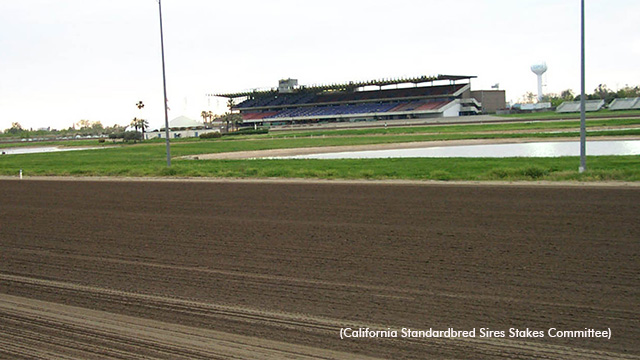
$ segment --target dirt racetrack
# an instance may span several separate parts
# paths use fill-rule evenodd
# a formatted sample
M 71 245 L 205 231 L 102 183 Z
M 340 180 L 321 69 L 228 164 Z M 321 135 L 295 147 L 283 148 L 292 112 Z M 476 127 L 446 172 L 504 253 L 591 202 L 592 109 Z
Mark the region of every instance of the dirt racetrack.
M 640 359 L 640 187 L 493 186 L 356 183 L 97 181 L 0 180 L 0 358 L 90 359 L 94 358 L 233 359 L 392 359 L 485 358 Z M 414 337 L 340 338 L 342 328 L 438 330 L 477 330 L 476 337 Z M 549 337 L 548 330 L 611 330 L 611 338 Z M 509 329 L 541 331 L 545 337 L 510 337 Z M 505 336 L 480 337 L 480 328 L 504 332 Z

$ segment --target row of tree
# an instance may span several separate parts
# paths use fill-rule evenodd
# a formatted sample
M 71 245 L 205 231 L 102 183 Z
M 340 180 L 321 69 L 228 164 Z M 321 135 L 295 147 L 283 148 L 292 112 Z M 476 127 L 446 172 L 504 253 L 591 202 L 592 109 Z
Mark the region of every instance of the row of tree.
M 36 138 L 40 137 L 47 138 L 59 137 L 94 136 L 108 135 L 114 133 L 119 133 L 124 132 L 127 126 L 116 125 L 104 127 L 100 121 L 81 120 L 66 129 L 53 129 L 49 128 L 36 130 L 25 128 L 18 122 L 12 122 L 11 127 L 0 132 L 3 137 L 32 138 Z
M 640 97 L 640 86 L 632 87 L 628 85 L 616 91 L 611 90 L 605 84 L 601 84 L 590 94 L 586 94 L 587 100 L 596 100 L 600 99 L 605 100 L 605 103 L 608 104 L 617 98 L 631 98 Z M 550 102 L 555 108 L 565 101 L 580 101 L 580 94 L 574 93 L 572 89 L 563 90 L 560 94 L 552 93 L 543 95 L 542 102 Z M 527 92 L 522 98 L 522 103 L 534 103 L 537 98 L 537 96 L 531 92 Z
M 144 136 L 145 130 L 149 128 L 149 124 L 147 120 L 144 119 L 134 118 L 130 124 L 130 126 L 134 128 L 135 129 L 135 133 L 138 133 L 138 129 L 142 130 L 141 131 L 141 135 L 140 138 L 144 140 Z
M 34 138 L 38 137 L 47 138 L 69 137 L 104 136 L 111 138 L 121 138 L 131 140 L 144 139 L 145 130 L 149 128 L 149 124 L 147 120 L 141 119 L 136 117 L 130 122 L 129 126 L 135 129 L 135 133 L 140 135 L 132 135 L 125 131 L 128 126 L 115 125 L 108 127 L 104 127 L 100 121 L 92 121 L 83 119 L 73 124 L 70 128 L 61 130 L 51 129 L 50 128 L 37 130 L 29 129 L 25 129 L 17 122 L 13 122 L 10 128 L 5 130 L 4 132 L 0 131 L 0 135 L 7 137 Z M 135 106 L 140 110 L 146 105 L 140 100 Z M 141 133 L 137 132 L 140 128 Z
M 148 121 L 144 119 L 134 118 L 129 125 L 120 125 L 116 124 L 112 126 L 104 127 L 100 121 L 81 120 L 66 129 L 59 130 L 50 128 L 37 130 L 31 129 L 26 129 L 18 122 L 12 122 L 11 127 L 0 132 L 3 137 L 28 138 L 51 138 L 68 137 L 105 136 L 111 138 L 115 135 L 119 136 L 116 138 L 122 138 L 125 131 L 128 126 L 136 130 L 133 132 L 140 134 L 139 139 L 144 138 L 144 133 L 149 127 Z M 127 135 L 129 138 L 133 135 Z
M 229 98 L 228 103 L 227 101 L 228 112 L 222 115 L 217 115 L 210 111 L 202 111 L 201 116 L 205 125 L 213 126 L 214 122 L 218 122 L 222 124 L 226 124 L 226 132 L 229 132 L 231 124 L 231 129 L 237 130 L 239 126 L 243 123 L 243 117 L 237 113 L 233 113 L 233 108 L 235 107 L 235 103 L 233 98 Z
M 201 116 L 203 119 L 205 126 L 212 126 L 216 123 L 222 124 L 226 124 L 226 131 L 228 132 L 231 130 L 237 130 L 243 122 L 243 118 L 241 114 L 228 112 L 222 115 L 216 115 L 209 111 L 202 111 Z
M 130 141 L 134 141 L 134 142 L 143 140 L 143 134 L 139 132 L 135 131 L 123 131 L 125 132 L 113 133 L 108 135 L 109 139 L 112 139 L 115 143 L 116 139 L 121 139 L 126 142 Z

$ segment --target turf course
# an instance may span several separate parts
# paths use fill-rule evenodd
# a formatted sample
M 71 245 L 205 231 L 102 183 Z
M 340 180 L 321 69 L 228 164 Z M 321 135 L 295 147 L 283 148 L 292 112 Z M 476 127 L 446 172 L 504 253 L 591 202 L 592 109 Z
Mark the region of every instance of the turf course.
M 640 181 L 640 160 L 638 156 L 588 157 L 588 172 L 581 174 L 577 173 L 578 157 L 546 158 L 530 158 L 472 159 L 468 158 L 440 159 L 418 158 L 414 159 L 304 160 L 184 160 L 176 157 L 206 153 L 305 147 L 394 143 L 420 141 L 470 139 L 578 137 L 577 121 L 560 121 L 550 123 L 532 122 L 513 124 L 497 124 L 409 127 L 382 129 L 304 131 L 203 140 L 191 139 L 172 141 L 171 152 L 173 159 L 171 168 L 167 168 L 164 140 L 154 140 L 139 144 L 98 144 L 97 140 L 64 143 L 64 145 L 100 146 L 106 149 L 40 154 L 6 155 L 0 157 L 0 175 L 16 176 L 21 168 L 26 176 L 152 176 L 191 177 L 278 178 L 361 179 L 455 180 L 500 180 L 601 181 L 605 180 Z M 587 125 L 594 129 L 588 133 L 589 137 L 603 136 L 640 135 L 639 119 L 615 119 L 611 120 L 590 120 Z

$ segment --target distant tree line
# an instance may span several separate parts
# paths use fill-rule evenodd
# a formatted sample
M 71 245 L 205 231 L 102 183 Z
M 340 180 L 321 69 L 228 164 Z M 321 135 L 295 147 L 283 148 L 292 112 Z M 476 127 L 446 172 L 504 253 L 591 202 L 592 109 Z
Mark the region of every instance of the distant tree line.
M 596 100 L 603 99 L 607 105 L 617 98 L 631 98 L 640 97 L 640 86 L 632 87 L 628 85 L 616 91 L 613 91 L 604 84 L 600 84 L 591 94 L 586 94 L 586 100 Z M 542 102 L 550 102 L 552 106 L 556 107 L 565 101 L 580 101 L 580 94 L 574 93 L 572 89 L 563 90 L 560 94 L 552 93 L 543 95 Z M 531 92 L 527 92 L 523 96 L 521 100 L 524 103 L 534 103 L 537 96 Z
M 243 123 L 243 118 L 241 114 L 232 112 L 235 105 L 234 99 L 230 98 L 227 103 L 228 111 L 222 115 L 217 115 L 210 111 L 202 111 L 201 116 L 206 127 L 207 126 L 213 126 L 214 122 L 218 122 L 222 124 L 226 124 L 225 131 L 227 133 L 234 130 L 237 131 Z
M 44 129 L 26 129 L 18 122 L 12 122 L 11 127 L 0 132 L 0 137 L 7 138 L 42 139 L 50 139 L 88 137 L 94 136 L 107 137 L 111 139 L 140 140 L 143 138 L 143 134 L 137 131 L 139 129 L 143 131 L 148 128 L 148 121 L 135 118 L 129 125 L 137 129 L 134 131 L 126 131 L 127 126 L 123 125 L 103 126 L 100 121 L 81 120 L 66 129 L 61 130 L 48 128 Z

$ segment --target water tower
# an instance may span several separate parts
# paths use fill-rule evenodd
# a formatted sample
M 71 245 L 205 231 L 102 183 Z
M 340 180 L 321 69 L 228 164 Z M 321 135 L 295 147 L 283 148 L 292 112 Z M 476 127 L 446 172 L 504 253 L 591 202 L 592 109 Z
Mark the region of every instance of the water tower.
M 542 93 L 542 76 L 547 70 L 547 66 L 545 62 L 540 63 L 532 65 L 531 67 L 531 71 L 537 75 L 538 79 L 538 102 L 541 102 L 543 94 Z

